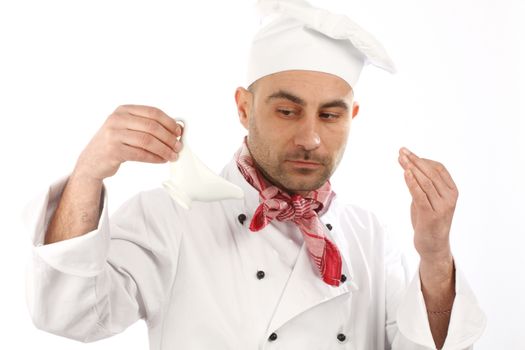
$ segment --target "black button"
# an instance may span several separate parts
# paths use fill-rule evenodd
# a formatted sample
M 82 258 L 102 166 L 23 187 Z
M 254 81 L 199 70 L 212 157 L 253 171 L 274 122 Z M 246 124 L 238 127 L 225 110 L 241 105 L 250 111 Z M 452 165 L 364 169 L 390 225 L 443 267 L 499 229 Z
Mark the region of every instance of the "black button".
M 326 226 L 328 229 L 329 230 L 331 231 L 333 227 L 332 226 L 331 224 L 327 223 Z
M 238 215 L 238 220 L 242 225 L 246 219 L 246 215 L 245 214 L 242 214 Z
M 277 335 L 276 333 L 272 333 L 269 337 L 268 339 L 271 341 L 275 341 L 277 339 Z
M 347 278 L 345 274 L 342 274 L 341 277 L 340 281 L 343 283 L 347 280 Z
M 337 339 L 342 342 L 346 340 L 346 338 L 345 334 L 340 333 L 337 335 Z
M 265 272 L 261 270 L 259 270 L 256 275 L 259 280 L 263 279 L 265 276 Z

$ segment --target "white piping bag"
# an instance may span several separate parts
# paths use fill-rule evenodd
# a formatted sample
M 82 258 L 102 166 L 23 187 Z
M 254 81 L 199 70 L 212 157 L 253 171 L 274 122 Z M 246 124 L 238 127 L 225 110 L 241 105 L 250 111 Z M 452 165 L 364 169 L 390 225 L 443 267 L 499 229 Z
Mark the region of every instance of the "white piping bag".
M 187 143 L 183 142 L 183 146 L 176 161 L 170 162 L 170 178 L 162 183 L 163 186 L 174 200 L 185 209 L 190 209 L 192 201 L 202 201 L 206 202 L 215 201 L 226 199 L 239 199 L 244 197 L 244 191 L 238 186 L 229 182 L 209 169 L 204 163 L 193 154 Z M 183 127 L 183 135 L 187 132 L 185 122 L 179 119 L 178 123 Z M 182 142 L 182 135 L 180 139 Z

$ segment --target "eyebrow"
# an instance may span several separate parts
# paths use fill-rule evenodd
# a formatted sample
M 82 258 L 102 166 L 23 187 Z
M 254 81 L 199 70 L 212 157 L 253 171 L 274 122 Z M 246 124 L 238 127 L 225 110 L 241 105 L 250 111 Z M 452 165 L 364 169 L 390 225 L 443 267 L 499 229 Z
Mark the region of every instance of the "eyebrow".
M 348 104 L 344 101 L 340 99 L 325 103 L 321 105 L 321 108 L 331 108 L 336 107 L 344 109 L 346 111 L 350 110 L 349 109 Z
M 300 105 L 304 107 L 307 104 L 305 100 L 289 92 L 282 90 L 280 90 L 267 97 L 266 102 L 267 103 L 274 99 L 285 99 Z M 337 99 L 332 101 L 324 103 L 319 108 L 331 108 L 336 107 L 344 109 L 345 111 L 349 110 L 348 104 L 343 100 L 341 99 Z
M 283 90 L 280 90 L 267 97 L 266 101 L 267 103 L 271 101 L 269 100 L 276 99 L 286 99 L 294 103 L 304 106 L 306 105 L 306 102 L 301 98 L 297 96 Z

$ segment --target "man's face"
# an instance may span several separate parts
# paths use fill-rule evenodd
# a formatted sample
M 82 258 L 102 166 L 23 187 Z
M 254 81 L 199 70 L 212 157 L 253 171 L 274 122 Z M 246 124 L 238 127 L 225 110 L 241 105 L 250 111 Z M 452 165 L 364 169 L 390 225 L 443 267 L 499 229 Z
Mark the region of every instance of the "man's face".
M 293 193 L 305 194 L 320 187 L 330 178 L 343 156 L 352 118 L 358 113 L 358 104 L 353 102 L 353 93 L 351 87 L 342 79 L 331 74 L 309 71 L 298 70 L 277 73 L 259 79 L 254 85 L 253 93 L 239 87 L 235 93 L 241 122 L 248 131 L 248 148 L 258 167 L 268 180 L 274 184 Z

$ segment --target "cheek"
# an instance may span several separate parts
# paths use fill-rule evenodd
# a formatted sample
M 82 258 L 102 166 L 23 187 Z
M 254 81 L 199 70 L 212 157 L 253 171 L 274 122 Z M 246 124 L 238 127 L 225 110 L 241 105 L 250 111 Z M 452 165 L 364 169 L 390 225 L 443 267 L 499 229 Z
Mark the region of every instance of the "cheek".
M 328 135 L 325 135 L 325 138 L 324 138 L 326 146 L 329 150 L 329 151 L 332 156 L 334 164 L 338 164 L 342 157 L 344 153 L 346 146 L 348 138 L 349 131 L 349 127 L 346 125 L 342 125 L 338 128 L 335 128 L 329 131 Z
M 290 127 L 287 125 L 282 123 L 282 121 L 277 118 L 269 113 L 269 111 L 264 111 L 258 114 L 256 118 L 252 118 L 250 125 L 250 132 L 256 134 L 258 139 L 259 139 L 259 143 L 264 144 L 270 148 L 274 149 L 286 139 L 286 127 Z
M 273 162 L 271 160 L 277 155 L 277 151 L 279 138 L 274 131 L 274 129 L 268 122 L 268 117 L 264 115 L 258 115 L 257 117 L 253 116 L 250 120 L 249 127 L 249 133 L 248 140 L 252 151 L 256 157 L 258 162 L 265 164 Z

